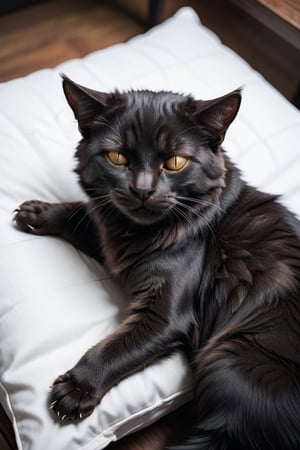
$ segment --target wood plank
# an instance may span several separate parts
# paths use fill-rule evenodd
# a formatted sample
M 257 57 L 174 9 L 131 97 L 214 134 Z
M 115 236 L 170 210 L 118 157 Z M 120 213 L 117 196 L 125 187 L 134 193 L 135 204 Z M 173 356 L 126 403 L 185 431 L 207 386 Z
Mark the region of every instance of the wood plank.
M 247 12 L 249 16 L 254 18 L 267 28 L 284 40 L 292 47 L 294 47 L 297 52 L 300 52 L 300 30 L 299 23 L 296 27 L 280 16 L 277 12 L 283 14 L 283 9 L 273 3 L 272 5 L 272 9 L 270 8 L 271 0 L 228 0 L 241 9 Z M 268 6 L 264 5 L 264 1 L 268 1 Z
M 284 20 L 292 25 L 296 28 L 300 30 L 300 4 L 299 0 L 256 0 L 260 3 L 280 17 Z
M 27 9 L 1 16 L 0 21 L 0 82 L 5 81 L 9 79 L 25 75 L 35 70 L 48 67 L 53 67 L 69 59 L 83 56 L 91 52 L 117 43 L 126 41 L 130 38 L 145 31 L 145 27 L 123 11 L 114 7 L 112 3 L 95 0 L 64 0 L 60 1 L 48 1 L 37 4 Z

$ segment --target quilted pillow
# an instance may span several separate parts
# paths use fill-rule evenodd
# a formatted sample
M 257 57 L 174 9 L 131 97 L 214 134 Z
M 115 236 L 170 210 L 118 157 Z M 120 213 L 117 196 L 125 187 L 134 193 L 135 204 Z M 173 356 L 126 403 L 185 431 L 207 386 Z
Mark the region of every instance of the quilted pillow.
M 96 52 L 80 60 L 69 61 L 51 70 L 44 70 L 0 85 L 0 242 L 1 248 L 0 277 L 0 401 L 13 423 L 19 449 L 42 450 L 100 449 L 126 434 L 147 425 L 187 401 L 191 394 L 190 373 L 182 353 L 164 359 L 127 378 L 109 392 L 91 416 L 80 424 L 59 425 L 53 421 L 47 409 L 48 388 L 57 375 L 72 367 L 87 349 L 114 329 L 122 319 L 127 304 L 122 292 L 98 263 L 58 238 L 34 236 L 17 231 L 12 220 L 12 211 L 25 200 L 35 198 L 51 202 L 81 200 L 83 196 L 74 173 L 74 149 L 79 138 L 76 123 L 63 95 L 59 73 L 64 72 L 78 83 L 100 90 L 139 88 L 175 90 L 205 99 L 222 95 L 240 86 L 244 86 L 242 107 L 226 138 L 225 147 L 251 183 L 269 192 L 283 194 L 282 201 L 300 216 L 299 190 L 300 154 L 300 113 L 231 50 L 223 46 L 214 34 L 202 26 L 196 14 L 189 8 L 184 8 L 163 24 L 123 44 Z

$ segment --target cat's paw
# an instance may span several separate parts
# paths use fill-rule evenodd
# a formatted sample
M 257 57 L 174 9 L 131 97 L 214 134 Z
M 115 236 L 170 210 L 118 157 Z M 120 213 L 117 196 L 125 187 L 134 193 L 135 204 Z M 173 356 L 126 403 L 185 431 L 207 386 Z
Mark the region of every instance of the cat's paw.
M 14 218 L 18 227 L 22 230 L 34 234 L 42 235 L 45 234 L 52 234 L 57 231 L 55 228 L 55 224 L 53 218 L 53 211 L 55 207 L 54 204 L 49 203 L 36 200 L 27 201 L 20 205 L 14 212 L 15 215 Z
M 84 383 L 79 382 L 80 377 L 76 376 L 76 367 L 63 375 L 59 376 L 55 381 L 53 385 L 49 401 L 49 408 L 54 414 L 57 420 L 64 423 L 77 422 L 86 418 L 92 413 L 95 407 L 99 404 L 101 397 L 96 395 L 96 390 L 85 378 Z

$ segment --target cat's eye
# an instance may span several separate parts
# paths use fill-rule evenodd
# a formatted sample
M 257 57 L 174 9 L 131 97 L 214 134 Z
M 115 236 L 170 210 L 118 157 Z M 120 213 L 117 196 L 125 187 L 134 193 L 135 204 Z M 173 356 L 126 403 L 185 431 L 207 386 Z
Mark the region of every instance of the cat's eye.
M 118 151 L 110 151 L 106 153 L 107 158 L 111 164 L 118 166 L 122 166 L 127 164 L 128 162 L 128 160 L 124 154 Z
M 177 172 L 181 170 L 186 166 L 188 162 L 188 158 L 183 156 L 175 155 L 177 156 L 174 156 L 165 161 L 164 168 L 170 171 L 172 171 Z

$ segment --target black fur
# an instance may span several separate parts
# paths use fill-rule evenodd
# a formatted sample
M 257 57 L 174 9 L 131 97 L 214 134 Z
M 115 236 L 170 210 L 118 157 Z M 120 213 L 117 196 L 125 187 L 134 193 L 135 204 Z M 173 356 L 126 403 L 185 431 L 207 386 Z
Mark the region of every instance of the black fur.
M 123 284 L 130 298 L 128 317 L 113 334 L 99 343 L 84 355 L 74 368 L 55 380 L 49 404 L 62 422 L 81 420 L 89 415 L 107 391 L 118 381 L 155 360 L 180 348 L 186 350 L 194 375 L 194 396 L 196 412 L 195 430 L 189 441 L 176 449 L 284 450 L 300 449 L 300 223 L 272 196 L 258 191 L 245 183 L 221 147 L 226 130 L 238 112 L 241 96 L 239 90 L 212 101 L 197 101 L 190 97 L 166 92 L 136 91 L 107 94 L 85 88 L 64 77 L 64 91 L 77 119 L 83 137 L 77 151 L 79 181 L 90 199 L 87 204 L 77 203 L 51 204 L 35 201 L 23 203 L 16 215 L 16 221 L 23 230 L 39 234 L 55 234 L 68 240 L 106 265 L 107 269 Z M 174 164 L 179 164 L 180 170 L 174 170 Z

